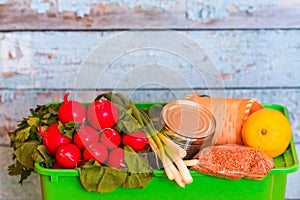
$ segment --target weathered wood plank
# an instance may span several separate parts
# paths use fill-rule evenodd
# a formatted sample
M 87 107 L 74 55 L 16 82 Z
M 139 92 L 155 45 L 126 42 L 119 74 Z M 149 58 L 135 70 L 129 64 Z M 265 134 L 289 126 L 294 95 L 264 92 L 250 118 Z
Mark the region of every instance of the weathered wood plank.
M 69 29 L 73 30 L 80 29 L 92 30 L 115 29 L 157 28 L 180 29 L 211 29 L 244 28 L 248 29 L 257 28 L 300 28 L 300 5 L 299 1 L 293 0 L 284 0 L 250 1 L 238 0 L 233 2 L 224 0 L 220 1 L 172 0 L 161 1 L 157 0 L 149 1 L 140 1 L 100 0 L 90 1 L 86 0 L 73 2 L 64 0 L 53 1 L 53 0 L 14 0 L 10 1 L 4 1 L 0 6 L 0 30 L 48 30 Z
M 225 87 L 267 87 L 272 88 L 299 87 L 300 72 L 299 67 L 300 57 L 298 56 L 300 51 L 300 30 L 280 30 L 276 31 L 266 30 L 239 30 L 231 31 L 224 30 L 220 31 L 200 31 L 178 32 L 185 35 L 206 51 L 207 56 L 211 58 L 215 64 L 218 75 L 222 80 Z M 1 32 L 0 37 L 0 88 L 9 89 L 60 89 L 73 88 L 80 70 L 85 69 L 82 64 L 94 49 L 108 39 L 120 34 L 120 32 L 13 32 L 5 33 Z M 205 87 L 205 77 L 195 73 L 195 67 L 186 61 L 172 54 L 161 51 L 159 49 L 149 50 L 140 49 L 120 56 L 114 60 L 112 64 L 106 67 L 106 73 L 103 77 L 103 87 L 113 88 L 129 72 L 143 64 L 155 63 L 179 71 L 182 79 L 193 87 Z M 125 39 L 122 43 L 112 43 L 115 47 L 128 43 Z M 104 58 L 108 53 L 103 51 L 99 56 Z M 190 52 L 190 47 L 186 46 L 184 50 Z M 184 87 L 184 85 L 177 84 L 176 87 Z M 159 42 L 159 37 L 152 39 Z M 181 41 L 174 41 L 175 44 Z M 126 84 L 121 86 L 126 87 Z

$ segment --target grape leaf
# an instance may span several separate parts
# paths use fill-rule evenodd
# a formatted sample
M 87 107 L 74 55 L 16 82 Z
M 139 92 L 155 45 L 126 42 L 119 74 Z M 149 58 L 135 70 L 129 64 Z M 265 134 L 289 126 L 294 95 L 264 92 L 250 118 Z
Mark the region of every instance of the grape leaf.
M 88 191 L 91 191 L 103 193 L 110 192 L 114 191 L 117 187 L 121 186 L 125 181 L 127 176 L 127 172 L 121 171 L 117 169 L 104 166 L 100 166 L 97 162 L 93 161 L 91 161 L 79 168 L 78 167 L 79 175 L 79 179 L 82 185 L 82 187 Z
M 124 145 L 124 159 L 128 168 L 128 172 L 129 172 L 127 179 L 123 185 L 124 188 L 144 188 L 151 180 L 153 175 L 149 167 L 149 163 L 148 160 L 142 157 L 134 151 L 131 147 L 126 145 L 125 147 Z
M 118 169 L 110 167 L 100 165 L 94 161 L 90 161 L 85 164 L 79 168 L 77 168 L 79 172 L 79 179 L 83 188 L 89 191 L 104 193 L 113 191 L 117 188 L 121 186 L 125 188 L 144 188 L 150 181 L 152 177 L 152 173 L 150 173 L 148 161 L 139 155 L 129 146 L 124 146 L 124 158 L 128 168 L 126 169 Z

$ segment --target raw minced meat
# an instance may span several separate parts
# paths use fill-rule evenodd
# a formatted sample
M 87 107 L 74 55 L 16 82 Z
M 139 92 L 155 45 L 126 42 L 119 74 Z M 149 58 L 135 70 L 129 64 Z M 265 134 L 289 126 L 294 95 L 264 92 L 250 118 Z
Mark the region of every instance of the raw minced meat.
M 244 177 L 245 178 L 259 180 L 265 177 L 274 166 L 274 162 L 272 158 L 269 157 L 260 151 L 252 148 L 240 145 L 230 144 L 226 144 L 228 145 L 223 145 L 206 147 L 197 154 L 194 158 L 199 160 L 198 164 L 190 168 L 194 170 L 202 172 L 202 173 L 220 177 L 232 179 L 237 180 Z

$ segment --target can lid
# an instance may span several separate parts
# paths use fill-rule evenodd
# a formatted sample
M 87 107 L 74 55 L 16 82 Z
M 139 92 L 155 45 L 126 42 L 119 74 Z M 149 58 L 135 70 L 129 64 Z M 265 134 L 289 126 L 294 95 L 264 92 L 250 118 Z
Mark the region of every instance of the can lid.
M 162 118 L 165 123 L 167 127 L 179 135 L 190 138 L 199 138 L 206 137 L 214 133 L 216 125 L 215 119 L 211 112 L 201 105 L 195 102 L 187 100 L 175 100 L 165 105 L 162 112 Z

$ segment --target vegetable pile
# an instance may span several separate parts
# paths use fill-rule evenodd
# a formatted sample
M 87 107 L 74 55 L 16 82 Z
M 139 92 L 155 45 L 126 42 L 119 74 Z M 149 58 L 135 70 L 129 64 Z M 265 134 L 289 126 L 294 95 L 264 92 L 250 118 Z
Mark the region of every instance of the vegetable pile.
M 114 93 L 110 92 L 101 94 L 90 103 L 83 103 L 68 99 L 71 92 L 66 92 L 63 102 L 42 105 L 30 110 L 30 115 L 20 121 L 15 130 L 9 133 L 11 146 L 14 150 L 12 158 L 15 162 L 7 169 L 10 175 L 19 175 L 21 184 L 34 170 L 35 162 L 43 167 L 53 169 L 73 169 L 78 170 L 80 183 L 85 190 L 104 193 L 114 191 L 117 187 L 132 188 L 144 188 L 151 180 L 155 169 L 163 169 L 168 179 L 175 181 L 181 188 L 193 181 L 189 169 L 213 176 L 235 179 L 243 178 L 260 179 L 265 177 L 274 166 L 273 159 L 265 156 L 259 149 L 245 146 L 232 139 L 241 138 L 242 127 L 244 123 L 261 110 L 270 113 L 256 101 L 244 99 L 226 99 L 230 104 L 227 108 L 229 115 L 229 126 L 218 131 L 224 133 L 221 138 L 222 144 L 211 144 L 203 149 L 191 160 L 182 160 L 188 157 L 186 150 L 173 141 L 171 131 L 165 127 L 161 120 L 162 107 L 166 108 L 165 104 L 155 105 L 150 108 L 141 108 L 120 93 Z M 263 119 L 269 123 L 259 123 L 255 127 L 251 121 L 249 130 L 262 128 L 261 137 L 265 137 L 267 128 L 274 124 L 271 116 Z M 200 104 L 208 106 L 209 98 L 196 95 L 186 97 Z M 276 132 L 288 136 L 287 143 L 291 140 L 290 122 L 286 121 L 288 127 Z M 256 141 L 255 132 L 249 131 L 251 138 Z M 275 133 L 277 142 L 282 138 Z M 227 144 L 239 145 L 230 148 Z M 237 129 L 230 128 L 233 123 Z M 238 107 L 240 116 L 235 111 Z M 220 116 L 213 116 L 220 121 Z M 282 115 L 280 119 L 288 120 Z M 267 161 L 270 165 L 261 164 Z M 270 140 L 266 140 L 272 146 Z M 253 120 L 260 122 L 264 120 Z
M 70 92 L 66 92 L 63 102 L 42 105 L 30 110 L 30 115 L 20 121 L 15 130 L 9 133 L 11 146 L 14 150 L 12 157 L 15 162 L 8 169 L 9 175 L 19 175 L 21 184 L 34 170 L 34 162 L 39 163 L 42 167 L 56 169 L 75 169 L 79 171 L 79 178 L 82 185 L 87 191 L 110 192 L 120 186 L 126 188 L 144 188 L 152 178 L 154 169 L 164 168 L 168 178 L 175 181 L 181 188 L 193 180 L 187 167 L 183 161 L 186 154 L 185 150 L 180 147 L 166 136 L 164 128 L 156 129 L 155 125 L 149 116 L 147 109 L 138 108 L 133 102 L 119 93 L 114 94 L 110 92 L 101 94 L 90 104 L 69 100 Z

